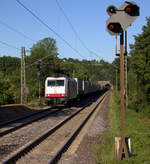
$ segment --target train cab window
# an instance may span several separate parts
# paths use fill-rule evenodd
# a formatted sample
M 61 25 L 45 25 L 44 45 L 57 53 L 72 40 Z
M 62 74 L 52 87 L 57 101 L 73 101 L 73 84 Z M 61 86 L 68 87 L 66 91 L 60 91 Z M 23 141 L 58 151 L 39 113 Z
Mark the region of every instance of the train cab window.
M 55 80 L 48 80 L 47 85 L 48 86 L 55 86 Z
M 64 80 L 48 80 L 47 85 L 49 87 L 60 86 L 64 86 Z
M 56 86 L 64 86 L 64 80 L 56 80 Z

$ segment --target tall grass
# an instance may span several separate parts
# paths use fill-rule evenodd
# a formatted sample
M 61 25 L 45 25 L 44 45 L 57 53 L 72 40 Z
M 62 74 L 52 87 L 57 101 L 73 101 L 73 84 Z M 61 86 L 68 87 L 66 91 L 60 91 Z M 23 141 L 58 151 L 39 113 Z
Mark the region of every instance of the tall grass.
M 30 108 L 31 107 L 35 108 L 40 109 L 46 106 L 45 100 L 42 96 L 41 101 L 41 102 L 40 104 L 40 100 L 37 98 L 33 100 L 28 102 L 27 104 Z
M 147 115 L 147 114 L 142 112 L 142 113 L 138 112 L 138 114 L 135 110 L 131 109 L 126 109 L 125 114 L 125 135 L 126 137 L 130 136 L 131 140 L 131 151 L 132 155 L 128 160 L 124 158 L 123 160 L 119 161 L 115 160 L 114 155 L 114 142 L 115 144 L 114 138 L 116 137 L 120 137 L 121 135 L 121 131 L 120 110 L 120 105 L 117 103 L 120 102 L 120 101 L 118 97 L 120 95 L 112 93 L 109 109 L 109 122 L 110 126 L 108 130 L 104 132 L 104 134 L 100 137 L 101 143 L 93 143 L 93 153 L 95 157 L 96 164 L 150 164 L 150 120 Z

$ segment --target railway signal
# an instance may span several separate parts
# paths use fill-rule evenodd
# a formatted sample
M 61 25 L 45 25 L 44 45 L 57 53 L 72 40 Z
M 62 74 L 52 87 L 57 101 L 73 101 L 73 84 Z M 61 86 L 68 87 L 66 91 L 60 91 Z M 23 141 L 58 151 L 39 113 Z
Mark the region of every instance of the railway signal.
M 107 28 L 111 34 L 116 33 L 122 33 L 123 31 L 122 27 L 121 27 L 120 23 L 118 23 L 110 22 L 107 26 Z
M 116 17 L 117 11 L 118 10 L 115 6 L 111 5 L 112 6 L 108 6 L 107 11 L 107 12 L 110 17 L 107 21 L 106 24 L 106 30 L 112 35 L 116 34 L 117 33 L 121 33 L 123 30 L 120 23 L 115 21 L 113 21 L 114 17 Z
M 125 79 L 124 74 L 124 55 L 128 53 L 124 52 L 124 32 L 140 14 L 140 9 L 136 2 L 131 2 L 125 1 L 120 7 L 119 9 L 113 6 L 112 5 L 107 8 L 107 13 L 108 13 L 110 17 L 106 22 L 106 29 L 111 35 L 115 35 L 117 38 L 117 35 L 120 35 L 120 77 L 120 85 L 121 91 L 120 89 L 121 101 L 121 105 L 120 103 L 121 111 L 121 138 L 119 142 L 119 148 L 118 150 L 118 145 L 115 147 L 117 147 L 116 154 L 116 159 L 121 160 L 123 156 L 128 159 L 130 151 L 129 152 L 128 147 L 125 136 L 125 113 L 124 100 L 125 92 L 124 94 L 125 89 L 124 80 Z M 116 46 L 116 55 L 117 53 L 117 44 Z
M 107 12 L 110 17 L 106 22 L 106 30 L 112 35 L 121 35 L 122 31 L 126 30 L 132 23 L 140 14 L 139 7 L 136 3 L 137 2 L 129 2 L 127 1 L 125 2 L 121 5 L 119 9 L 118 9 L 114 6 L 112 5 L 107 8 Z

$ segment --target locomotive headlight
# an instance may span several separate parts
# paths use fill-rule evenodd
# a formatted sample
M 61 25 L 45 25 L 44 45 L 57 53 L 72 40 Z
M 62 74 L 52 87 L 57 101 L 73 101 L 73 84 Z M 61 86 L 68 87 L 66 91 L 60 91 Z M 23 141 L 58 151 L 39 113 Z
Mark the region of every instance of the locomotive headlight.
M 63 94 L 62 93 L 62 97 L 65 97 L 67 95 Z

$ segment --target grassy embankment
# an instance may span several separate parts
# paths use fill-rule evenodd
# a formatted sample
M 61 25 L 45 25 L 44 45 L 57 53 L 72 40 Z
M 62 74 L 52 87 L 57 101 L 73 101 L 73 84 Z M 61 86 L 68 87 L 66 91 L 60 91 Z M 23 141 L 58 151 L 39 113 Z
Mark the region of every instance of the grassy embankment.
M 32 108 L 35 108 L 40 109 L 46 106 L 47 106 L 45 102 L 45 100 L 42 96 L 41 101 L 41 105 L 40 102 L 38 98 L 31 101 L 27 103 L 28 106 Z
M 114 157 L 114 138 L 116 137 L 120 137 L 121 135 L 120 107 L 118 99 L 119 96 L 115 95 L 117 94 L 112 93 L 109 110 L 110 110 L 109 115 L 109 124 L 110 126 L 108 130 L 104 132 L 103 136 L 101 138 L 101 143 L 94 143 L 92 149 L 93 147 L 93 152 L 97 164 L 150 164 L 150 115 L 148 119 L 148 111 L 146 115 L 146 113 L 137 113 L 135 110 L 131 109 L 126 109 L 125 116 L 125 137 L 130 136 L 131 140 L 131 149 L 132 155 L 127 161 L 124 157 L 124 159 L 120 161 L 115 160 Z

